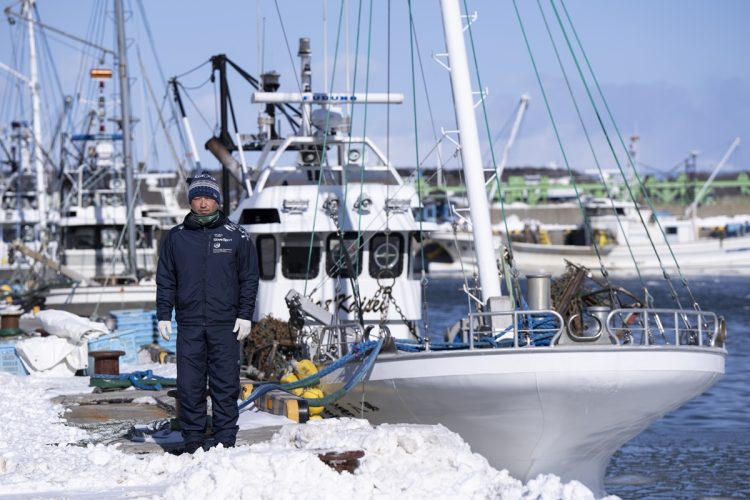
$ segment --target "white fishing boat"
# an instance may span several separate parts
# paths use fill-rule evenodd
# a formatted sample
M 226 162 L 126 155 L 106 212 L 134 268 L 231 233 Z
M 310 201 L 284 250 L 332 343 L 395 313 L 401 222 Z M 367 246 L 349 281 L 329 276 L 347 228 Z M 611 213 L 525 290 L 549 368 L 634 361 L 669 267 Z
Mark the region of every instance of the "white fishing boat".
M 11 280 L 18 275 L 31 269 L 32 261 L 13 249 L 13 242 L 21 241 L 26 245 L 38 251 L 40 247 L 39 234 L 40 213 L 38 203 L 39 193 L 36 187 L 36 176 L 30 172 L 28 162 L 29 158 L 27 145 L 30 135 L 27 127 L 17 122 L 12 124 L 12 130 L 10 137 L 16 145 L 12 150 L 18 153 L 17 158 L 7 158 L 3 161 L 2 176 L 0 183 L 0 280 Z
M 94 85 L 96 108 L 91 111 L 87 131 L 70 136 L 70 149 L 79 153 L 74 161 L 62 165 L 61 200 L 57 222 L 60 244 L 58 260 L 52 265 L 73 282 L 44 287 L 45 306 L 85 315 L 104 315 L 111 309 L 150 308 L 155 306 L 155 284 L 153 279 L 156 269 L 158 245 L 161 230 L 170 228 L 184 214 L 175 198 L 175 189 L 160 189 L 159 184 L 166 180 L 167 175 L 136 172 L 133 159 L 129 81 L 125 37 L 125 25 L 122 2 L 118 0 L 115 4 L 115 30 L 117 37 L 117 59 L 119 79 L 119 130 L 110 133 L 107 124 L 108 119 L 107 82 L 113 75 L 112 69 L 99 66 L 91 69 L 90 76 Z M 103 51 L 115 55 L 112 51 L 99 47 Z
M 512 346 L 497 348 L 476 348 L 473 318 L 466 336 L 471 348 L 462 351 L 380 354 L 363 389 L 352 392 L 344 402 L 375 422 L 441 423 L 460 433 L 469 444 L 497 467 L 506 468 L 515 476 L 527 481 L 540 473 L 554 473 L 566 480 L 579 479 L 596 493 L 602 493 L 604 473 L 610 457 L 619 447 L 658 418 L 706 390 L 723 374 L 726 353 L 719 335 L 719 322 L 713 313 L 679 310 L 608 310 L 599 321 L 593 337 L 577 335 L 552 312 L 515 311 L 511 308 L 493 308 L 492 303 L 500 294 L 481 163 L 458 3 L 451 0 L 441 1 L 460 134 L 480 280 L 482 301 L 488 306 L 486 314 L 495 320 L 483 325 L 492 332 L 503 332 L 510 325 Z M 531 333 L 520 326 L 541 313 L 557 319 L 553 323 L 557 332 L 549 346 L 536 346 L 526 339 Z M 655 343 L 652 334 L 659 331 L 663 338 Z M 635 314 L 640 322 L 628 323 Z
M 585 200 L 584 213 L 589 229 L 582 224 L 543 224 L 538 221 L 526 222 L 516 218 L 509 225 L 497 224 L 493 226 L 493 245 L 498 251 L 509 243 L 506 233 L 511 235 L 516 267 L 523 274 L 534 274 L 540 272 L 559 275 L 565 272 L 567 260 L 597 272 L 603 267 L 616 276 L 633 276 L 639 272 L 649 275 L 661 275 L 663 268 L 674 274 L 678 266 L 686 275 L 750 274 L 750 216 L 686 218 L 663 214 L 655 215 L 652 210 L 626 201 L 595 198 Z M 444 224 L 439 230 L 432 232 L 426 242 L 428 255 L 433 256 L 427 267 L 431 275 L 452 274 L 475 269 L 477 264 L 470 221 L 458 217 L 454 223 Z
M 279 300 L 285 296 L 298 326 L 300 317 L 307 318 L 299 333 L 320 362 L 350 351 L 354 344 L 368 338 L 384 338 L 385 346 L 374 361 L 364 382 L 327 409 L 335 415 L 363 416 L 374 423 L 443 424 L 460 435 L 496 467 L 526 481 L 541 473 L 555 473 L 565 481 L 576 479 L 602 495 L 605 468 L 614 451 L 657 419 L 710 388 L 725 371 L 724 324 L 715 314 L 698 309 L 631 307 L 619 304 L 583 310 L 584 324 L 550 309 L 549 282 L 541 277 L 529 295 L 527 308 L 513 286 L 508 295 L 502 293 L 497 253 L 493 241 L 459 6 L 455 0 L 441 0 L 449 57 L 450 75 L 458 123 L 480 288 L 471 292 L 477 311 L 457 323 L 446 343 L 431 342 L 419 331 L 421 284 L 409 264 L 413 230 L 419 229 L 408 209 L 421 208 L 415 192 L 400 180 L 368 138 L 342 135 L 346 123 L 330 106 L 341 94 L 310 93 L 309 50 L 301 50 L 303 77 L 301 94 L 255 93 L 254 102 L 278 104 L 300 103 L 300 132 L 286 138 L 271 139 L 273 132 L 266 128 L 258 167 L 248 167 L 249 195 L 231 217 L 249 231 L 258 247 L 261 278 L 256 320 L 269 313 L 286 318 Z M 326 375 L 322 382 L 327 395 L 341 390 L 361 367 L 352 364 Z M 392 291 L 393 302 L 383 311 L 384 290 Z M 279 159 L 291 149 L 294 160 L 282 167 Z M 386 286 L 378 273 L 389 268 L 392 272 Z M 372 95 L 356 97 L 357 102 L 376 102 Z M 347 269 L 348 275 L 337 275 L 337 269 Z
M 664 270 L 692 275 L 705 274 L 750 274 L 750 215 L 698 217 L 698 206 L 714 180 L 741 142 L 736 138 L 680 216 L 653 210 L 645 189 L 638 190 L 644 197 L 648 206 L 632 201 L 617 199 L 583 197 L 581 205 L 581 224 L 544 224 L 537 220 L 521 220 L 515 216 L 493 225 L 493 245 L 499 250 L 513 241 L 515 267 L 522 273 L 546 272 L 557 276 L 565 272 L 567 260 L 595 271 L 602 269 L 619 276 L 642 274 L 662 274 Z M 451 203 L 451 212 L 443 216 L 444 224 L 426 240 L 430 257 L 429 268 L 431 274 L 454 273 L 477 266 L 470 221 L 462 216 L 459 203 Z M 625 186 L 601 176 L 608 191 L 632 194 L 625 175 Z M 571 209 L 567 205 L 553 204 L 545 206 L 546 210 Z M 502 213 L 503 206 L 496 206 L 494 211 Z
M 20 120 L 15 117 L 10 118 L 10 129 L 5 129 L 0 137 L 2 148 L 2 178 L 0 182 L 0 230 L 0 279 L 18 282 L 23 280 L 34 262 L 14 249 L 13 242 L 20 241 L 37 251 L 50 243 L 48 225 L 53 216 L 48 209 L 47 159 L 45 155 L 41 115 L 42 100 L 40 94 L 36 31 L 33 16 L 33 2 L 22 2 L 21 13 L 18 17 L 26 28 L 28 67 L 21 71 L 0 62 L 0 69 L 16 79 L 23 92 L 16 97 L 21 104 L 26 102 L 24 95 L 28 89 L 30 116 Z M 0 119 L 8 119 L 6 112 L 11 110 L 12 106 L 7 106 Z M 26 113 L 26 108 L 21 106 L 22 113 Z
M 260 279 L 256 311 L 259 319 L 267 315 L 279 318 L 288 317 L 288 308 L 283 299 L 289 289 L 304 290 L 307 297 L 335 314 L 338 320 L 363 326 L 384 325 L 400 336 L 407 337 L 418 328 L 422 313 L 420 275 L 413 272 L 415 236 L 420 228 L 412 213 L 419 205 L 413 184 L 404 181 L 379 148 L 369 138 L 352 136 L 346 126 L 348 122 L 342 107 L 319 107 L 320 101 L 347 99 L 357 105 L 399 103 L 404 97 L 397 94 L 318 94 L 309 92 L 286 94 L 271 91 L 252 95 L 254 102 L 264 104 L 261 123 L 266 124 L 255 137 L 255 144 L 241 147 L 259 152 L 258 163 L 245 169 L 249 195 L 242 199 L 230 218 L 244 227 L 253 236 L 258 253 Z M 299 133 L 282 138 L 271 127 L 275 108 L 293 104 L 300 104 Z M 311 62 L 309 39 L 300 39 L 300 52 L 303 67 Z M 262 87 L 278 89 L 278 73 L 266 73 L 261 77 Z M 310 72 L 303 74 L 303 87 L 310 89 Z

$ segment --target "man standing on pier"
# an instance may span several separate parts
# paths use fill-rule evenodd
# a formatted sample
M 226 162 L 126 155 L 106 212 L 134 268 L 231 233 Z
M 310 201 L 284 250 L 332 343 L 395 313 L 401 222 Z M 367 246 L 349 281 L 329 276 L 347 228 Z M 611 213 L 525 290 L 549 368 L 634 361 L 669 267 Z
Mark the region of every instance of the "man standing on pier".
M 217 181 L 208 172 L 189 179 L 188 198 L 192 209 L 181 224 L 171 229 L 161 244 L 157 273 L 157 314 L 159 334 L 166 340 L 170 338 L 173 307 L 179 331 L 177 339 L 177 386 L 180 402 L 179 418 L 186 452 L 191 453 L 204 446 L 204 434 L 207 419 L 206 384 L 212 401 L 212 423 L 214 442 L 225 447 L 234 447 L 237 433 L 239 384 L 240 342 L 250 334 L 258 285 L 257 255 L 253 244 L 245 230 L 232 222 L 219 210 L 221 195 Z

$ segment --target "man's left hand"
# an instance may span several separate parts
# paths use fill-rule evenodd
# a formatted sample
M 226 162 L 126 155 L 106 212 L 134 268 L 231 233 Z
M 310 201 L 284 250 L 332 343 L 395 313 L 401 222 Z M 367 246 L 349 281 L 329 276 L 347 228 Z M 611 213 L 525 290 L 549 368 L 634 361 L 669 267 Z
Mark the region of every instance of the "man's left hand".
M 251 331 L 252 325 L 251 321 L 243 319 L 237 318 L 234 327 L 233 332 L 237 332 L 237 341 L 243 341 L 247 337 L 248 337 Z

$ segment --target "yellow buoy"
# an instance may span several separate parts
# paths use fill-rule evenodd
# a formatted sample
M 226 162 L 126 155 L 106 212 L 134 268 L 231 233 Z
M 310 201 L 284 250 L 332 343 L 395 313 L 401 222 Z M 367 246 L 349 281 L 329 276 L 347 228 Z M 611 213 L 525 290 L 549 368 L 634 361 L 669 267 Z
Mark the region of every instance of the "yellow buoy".
M 295 373 L 299 379 L 303 379 L 316 373 L 317 373 L 318 369 L 312 361 L 308 359 L 305 359 L 298 362 L 293 362 L 293 369 Z
M 241 386 L 241 390 L 240 399 L 244 401 L 245 400 L 250 396 L 253 390 L 253 384 L 246 383 L 248 384 L 242 384 Z
M 305 399 L 320 399 L 326 396 L 320 387 L 313 387 L 305 389 L 302 395 Z M 309 406 L 308 410 L 311 416 L 320 415 L 324 410 L 324 406 Z
M 288 373 L 282 377 L 280 381 L 282 384 L 286 384 L 298 381 L 298 377 L 292 373 Z M 304 391 L 304 388 L 291 389 L 290 392 L 300 397 Z

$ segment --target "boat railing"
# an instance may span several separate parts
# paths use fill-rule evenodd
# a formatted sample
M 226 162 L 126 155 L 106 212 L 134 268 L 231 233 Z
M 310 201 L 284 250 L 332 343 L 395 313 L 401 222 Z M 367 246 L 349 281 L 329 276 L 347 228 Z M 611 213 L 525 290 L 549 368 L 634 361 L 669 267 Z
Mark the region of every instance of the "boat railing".
M 476 313 L 470 313 L 468 320 L 469 334 L 467 340 L 470 349 L 475 348 L 478 342 L 495 344 L 499 347 L 528 347 L 540 345 L 549 345 L 551 340 L 561 333 L 565 324 L 561 315 L 553 310 L 510 310 Z
M 723 320 L 712 312 L 696 310 L 639 308 L 629 308 L 627 309 L 614 309 L 607 315 L 606 324 L 607 330 L 618 339 L 621 344 L 636 345 L 651 345 L 700 346 L 723 347 L 723 338 L 719 335 L 720 329 L 724 329 Z
M 609 311 L 601 321 L 593 316 L 596 321 L 594 331 L 587 332 L 588 336 L 570 336 L 592 345 L 603 343 L 590 342 L 601 337 L 613 339 L 603 344 L 637 346 L 688 346 L 723 347 L 726 336 L 726 326 L 723 320 L 713 312 L 696 310 L 639 308 L 620 308 Z M 518 347 L 555 346 L 562 335 L 566 333 L 566 325 L 561 315 L 554 310 L 517 310 L 475 313 L 470 314 L 464 332 L 468 334 L 463 339 L 470 349 L 477 347 L 487 347 L 488 342 L 498 347 Z

